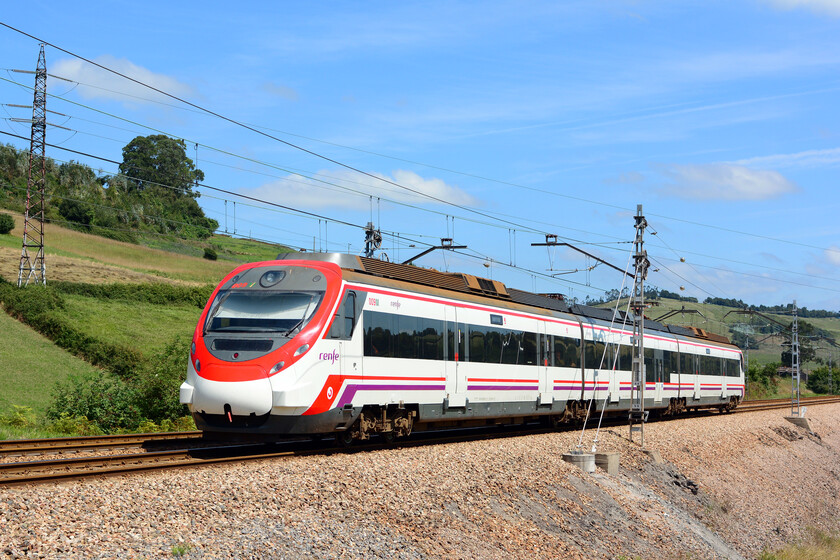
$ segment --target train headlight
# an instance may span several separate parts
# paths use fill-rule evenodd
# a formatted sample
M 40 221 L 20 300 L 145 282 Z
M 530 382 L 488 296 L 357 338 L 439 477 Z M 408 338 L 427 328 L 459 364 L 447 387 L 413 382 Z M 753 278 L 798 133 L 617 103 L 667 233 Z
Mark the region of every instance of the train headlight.
M 201 368 L 200 362 L 197 358 L 195 361 L 195 368 L 197 372 L 200 372 Z
M 287 272 L 280 270 L 274 270 L 266 272 L 262 275 L 259 281 L 260 286 L 264 288 L 268 288 L 280 282 L 285 276 Z
M 194 355 L 196 351 L 196 346 L 195 342 L 192 342 L 191 347 L 191 354 Z
M 270 368 L 269 375 L 271 375 L 275 374 L 281 370 L 284 366 L 285 365 L 283 361 L 276 363 L 271 369 Z
M 304 344 L 295 351 L 294 356 L 299 356 L 301 355 L 309 349 L 309 344 Z

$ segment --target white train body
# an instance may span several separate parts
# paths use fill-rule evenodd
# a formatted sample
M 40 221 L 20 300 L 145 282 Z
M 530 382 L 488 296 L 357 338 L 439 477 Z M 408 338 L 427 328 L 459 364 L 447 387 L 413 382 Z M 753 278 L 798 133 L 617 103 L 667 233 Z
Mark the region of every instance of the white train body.
M 338 434 L 343 437 L 367 438 L 370 434 L 404 435 L 417 428 L 496 423 L 539 418 L 556 421 L 579 418 L 592 400 L 594 410 L 623 411 L 631 409 L 632 324 L 624 324 L 607 310 L 566 305 L 562 301 L 505 288 L 501 283 L 459 274 L 449 274 L 346 255 L 316 254 L 242 266 L 231 273 L 215 292 L 197 325 L 186 383 L 182 385 L 181 401 L 189 405 L 200 429 L 211 432 L 239 432 L 269 434 Z M 672 413 L 692 408 L 732 409 L 744 396 L 743 358 L 740 350 L 720 337 L 676 327 L 668 327 L 646 320 L 644 408 Z M 263 279 L 271 273 L 286 280 L 262 289 Z M 292 302 L 274 306 L 272 300 Z

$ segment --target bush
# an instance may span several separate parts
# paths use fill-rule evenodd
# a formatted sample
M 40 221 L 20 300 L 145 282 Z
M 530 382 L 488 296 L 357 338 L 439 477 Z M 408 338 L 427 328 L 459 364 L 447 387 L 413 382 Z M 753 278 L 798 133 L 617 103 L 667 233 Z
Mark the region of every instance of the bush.
M 195 428 L 186 406 L 179 403 L 179 388 L 185 377 L 190 341 L 185 338 L 178 338 L 169 343 L 164 350 L 137 369 L 136 375 L 127 377 L 115 377 L 103 372 L 70 377 L 66 382 L 59 385 L 48 408 L 47 417 L 53 420 L 51 427 L 57 431 L 75 434 L 96 434 L 97 430 L 107 433 L 122 431 L 139 431 L 144 432 L 190 430 Z
M 179 304 L 193 305 L 199 308 L 203 308 L 212 294 L 214 286 L 210 285 L 198 287 L 179 286 L 161 283 L 137 284 L 103 284 L 99 285 L 56 281 L 50 285 L 59 292 L 66 294 L 78 295 L 105 300 L 113 300 L 136 301 L 158 305 Z
M 24 427 L 33 426 L 36 422 L 35 416 L 31 408 L 26 406 L 12 405 L 12 411 L 8 413 L 0 414 L 0 425 L 15 427 Z
M 136 391 L 126 381 L 103 372 L 91 372 L 83 375 L 71 376 L 67 381 L 58 385 L 55 391 L 52 403 L 48 406 L 47 417 L 58 422 L 83 417 L 92 424 L 91 429 L 99 429 L 107 433 L 125 429 L 132 430 L 137 428 L 142 420 L 137 403 Z
M 203 258 L 209 260 L 213 260 L 213 261 L 217 260 L 218 256 L 216 251 L 212 248 L 205 248 Z
M 9 234 L 14 229 L 15 223 L 13 218 L 10 214 L 0 213 L 0 234 Z
M 180 386 L 185 379 L 190 348 L 190 340 L 185 337 L 178 337 L 170 342 L 162 351 L 148 361 L 146 366 L 132 381 L 138 395 L 138 407 L 145 418 L 159 423 L 166 420 L 175 421 L 188 414 L 188 408 L 179 402 Z
M 834 368 L 829 370 L 828 366 L 822 366 L 812 371 L 809 376 L 807 384 L 809 389 L 815 393 L 823 394 L 836 393 L 840 390 L 840 369 Z
M 51 431 L 63 434 L 78 436 L 92 436 L 101 435 L 104 433 L 98 425 L 84 416 L 71 417 L 68 413 L 62 413 L 59 418 L 48 424 L 47 428 Z
M 766 364 L 762 366 L 754 361 L 750 361 L 746 374 L 748 382 L 759 385 L 765 389 L 769 389 L 776 375 L 777 370 L 780 366 L 780 363 L 776 362 Z
M 38 285 L 34 285 L 21 289 L 10 283 L 3 281 L 0 285 L 0 298 L 9 313 L 23 319 L 43 314 L 50 311 L 64 309 L 65 304 L 60 294 L 56 293 L 51 287 Z

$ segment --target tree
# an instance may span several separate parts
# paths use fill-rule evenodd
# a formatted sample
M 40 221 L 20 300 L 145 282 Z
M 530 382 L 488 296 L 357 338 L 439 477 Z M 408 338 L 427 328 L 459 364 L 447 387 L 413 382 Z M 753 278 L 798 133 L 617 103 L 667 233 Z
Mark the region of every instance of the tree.
M 143 224 L 142 228 L 150 228 L 162 233 L 171 233 L 190 238 L 207 238 L 219 226 L 217 221 L 206 217 L 195 199 L 200 195 L 192 190 L 194 182 L 204 180 L 204 174 L 187 155 L 184 141 L 163 135 L 138 136 L 123 148 L 123 162 L 118 166 L 122 175 L 118 178 L 108 178 L 108 191 L 114 190 L 113 196 L 122 195 L 121 207 L 125 209 L 125 219 L 131 216 Z
M 15 225 L 14 220 L 11 215 L 4 213 L 0 213 L 0 234 L 9 234 L 13 229 Z
M 204 174 L 200 169 L 196 169 L 194 163 L 186 154 L 186 146 L 183 140 L 170 138 L 164 135 L 137 136 L 123 148 L 123 161 L 119 167 L 120 172 L 126 176 L 130 187 L 137 191 L 144 191 L 151 188 L 160 192 L 168 192 L 175 195 L 198 196 L 192 190 L 193 182 L 204 180 Z
M 840 369 L 834 368 L 830 370 L 827 366 L 823 366 L 812 371 L 808 378 L 808 388 L 814 392 L 822 394 L 835 393 L 840 389 Z
M 799 320 L 798 325 L 799 353 L 799 359 L 800 363 L 814 361 L 816 354 L 815 342 L 820 339 L 825 339 L 831 343 L 835 342 L 834 338 L 830 336 L 828 332 L 818 328 L 807 322 Z M 792 355 L 790 346 L 792 337 L 791 331 L 793 323 L 791 321 L 783 335 L 784 338 L 783 347 L 787 349 L 782 351 L 781 358 L 782 364 L 788 367 L 792 367 Z

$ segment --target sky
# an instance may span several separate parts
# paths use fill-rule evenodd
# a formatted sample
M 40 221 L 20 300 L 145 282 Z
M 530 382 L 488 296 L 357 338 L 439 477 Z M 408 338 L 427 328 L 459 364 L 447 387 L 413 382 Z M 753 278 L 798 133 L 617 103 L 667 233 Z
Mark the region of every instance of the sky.
M 78 160 L 108 175 L 118 171 L 115 164 L 66 150 L 120 162 L 122 148 L 138 135 L 164 134 L 183 139 L 205 178 L 199 201 L 208 216 L 220 222 L 220 232 L 314 250 L 364 252 L 364 225 L 372 221 L 384 234 L 378 257 L 402 262 L 447 238 L 467 249 L 432 252 L 415 264 L 493 278 L 515 288 L 584 299 L 633 284 L 630 278 L 567 246 L 532 246 L 551 235 L 631 273 L 635 217 L 639 204 L 648 222 L 643 242 L 652 263 L 645 283 L 687 296 L 735 298 L 750 303 L 840 310 L 840 0 L 533 2 L 258 2 L 246 8 L 226 2 L 84 2 L 69 8 L 66 2 L 33 0 L 8 4 L 0 16 L 0 132 L 29 137 L 28 126 L 10 119 L 32 117 L 12 104 L 31 104 L 34 76 L 11 70 L 36 68 L 39 40 L 46 42 L 49 123 L 47 155 L 59 161 Z M 0 141 L 28 149 L 28 141 L 0 133 Z M 212 187 L 287 207 L 270 206 L 208 188 Z M 136 80 L 102 70 L 84 58 Z

